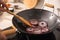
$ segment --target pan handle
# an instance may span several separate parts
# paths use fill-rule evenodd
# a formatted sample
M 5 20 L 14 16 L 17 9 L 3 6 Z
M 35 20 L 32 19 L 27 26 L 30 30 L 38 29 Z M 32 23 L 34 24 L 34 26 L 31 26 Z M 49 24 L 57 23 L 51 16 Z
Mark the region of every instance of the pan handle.
M 60 16 L 55 15 L 57 16 L 57 23 L 60 23 Z
M 54 8 L 54 5 L 53 4 L 45 3 L 45 6 L 52 8 Z
M 56 27 L 57 25 L 56 30 L 60 32 L 60 16 L 58 16 L 57 20 L 57 24 Z

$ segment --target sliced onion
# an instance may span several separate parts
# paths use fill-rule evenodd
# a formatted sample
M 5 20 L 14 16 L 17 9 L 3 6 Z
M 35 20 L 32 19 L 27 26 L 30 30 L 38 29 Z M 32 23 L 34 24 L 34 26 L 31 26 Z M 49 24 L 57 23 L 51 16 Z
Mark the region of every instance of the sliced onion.
M 38 24 L 38 21 L 34 19 L 31 19 L 30 22 L 31 24 L 36 25 Z
M 47 23 L 42 21 L 43 22 L 39 22 L 39 26 L 42 27 L 48 26 L 47 25 Z
M 48 28 L 42 28 L 42 32 L 48 32 L 49 31 Z
M 29 32 L 31 32 L 35 29 L 32 28 L 28 28 L 26 30 Z
M 40 30 L 36 30 L 32 32 L 35 34 L 41 34 L 43 32 Z

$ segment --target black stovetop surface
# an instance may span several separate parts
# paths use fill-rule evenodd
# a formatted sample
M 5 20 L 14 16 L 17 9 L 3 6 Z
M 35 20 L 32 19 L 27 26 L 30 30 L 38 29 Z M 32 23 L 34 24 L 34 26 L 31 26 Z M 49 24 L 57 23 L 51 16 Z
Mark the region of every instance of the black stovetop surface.
M 14 40 L 56 40 L 55 36 L 53 32 L 49 32 L 51 33 L 40 35 L 31 35 L 33 34 L 29 35 L 31 34 L 19 33 L 21 34 L 17 33 L 17 34 L 13 39 Z M 11 39 L 9 39 L 9 40 L 13 40 Z

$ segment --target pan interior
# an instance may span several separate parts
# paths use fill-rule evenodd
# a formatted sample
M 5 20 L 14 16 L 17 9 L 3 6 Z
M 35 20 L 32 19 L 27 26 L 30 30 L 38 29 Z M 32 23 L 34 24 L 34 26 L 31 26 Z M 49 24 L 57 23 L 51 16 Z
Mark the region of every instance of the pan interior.
M 41 9 L 27 9 L 29 10 L 25 10 L 23 11 L 18 13 L 17 15 L 21 16 L 27 20 L 29 21 L 29 20 L 33 19 L 37 19 L 39 21 L 43 21 L 47 22 L 48 26 L 48 28 L 50 31 L 52 27 L 53 30 L 55 28 L 53 27 L 55 24 L 57 20 L 57 18 L 55 14 L 49 11 Z M 14 16 L 12 20 L 13 24 L 14 25 L 15 25 L 18 30 L 22 32 L 27 33 L 26 29 L 28 26 L 23 23 L 15 17 Z

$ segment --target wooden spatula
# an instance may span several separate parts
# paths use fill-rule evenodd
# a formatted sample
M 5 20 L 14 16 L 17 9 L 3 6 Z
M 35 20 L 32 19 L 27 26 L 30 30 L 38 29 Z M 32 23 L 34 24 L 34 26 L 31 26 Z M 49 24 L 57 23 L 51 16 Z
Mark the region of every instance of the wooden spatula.
M 29 26 L 30 28 L 32 26 L 29 21 L 28 21 L 22 17 L 13 13 L 5 8 L 1 7 L 0 10 L 1 11 L 5 11 L 12 15 L 13 15 L 22 22 Z

